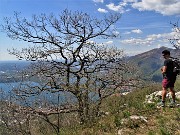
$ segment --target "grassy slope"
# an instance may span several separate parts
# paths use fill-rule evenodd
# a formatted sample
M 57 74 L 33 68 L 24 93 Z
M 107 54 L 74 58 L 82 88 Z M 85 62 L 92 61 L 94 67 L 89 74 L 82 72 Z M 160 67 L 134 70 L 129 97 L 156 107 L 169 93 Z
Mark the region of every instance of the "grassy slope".
M 76 134 L 83 135 L 117 135 L 118 130 L 123 129 L 124 131 L 123 133 L 127 135 L 180 135 L 180 123 L 179 125 L 180 117 L 180 108 L 169 108 L 167 107 L 163 109 L 157 109 L 156 104 L 145 105 L 143 102 L 144 102 L 145 96 L 155 91 L 157 91 L 161 90 L 161 85 L 159 84 L 157 85 L 149 86 L 149 87 L 141 89 L 142 90 L 136 90 L 129 94 L 125 96 L 113 96 L 107 99 L 103 102 L 102 109 L 105 112 L 109 112 L 109 114 L 99 118 L 94 125 L 89 124 L 83 127 L 76 127 L 69 129 L 65 129 L 61 132 L 65 135 L 71 134 L 72 135 L 78 135 Z M 124 125 L 121 124 L 121 120 L 124 118 L 130 118 L 128 117 L 132 115 L 137 115 L 147 117 L 148 121 L 147 123 L 137 121 L 130 121 Z M 180 92 L 180 82 L 179 80 L 176 84 L 176 90 L 177 88 Z M 127 104 L 124 106 L 122 105 Z

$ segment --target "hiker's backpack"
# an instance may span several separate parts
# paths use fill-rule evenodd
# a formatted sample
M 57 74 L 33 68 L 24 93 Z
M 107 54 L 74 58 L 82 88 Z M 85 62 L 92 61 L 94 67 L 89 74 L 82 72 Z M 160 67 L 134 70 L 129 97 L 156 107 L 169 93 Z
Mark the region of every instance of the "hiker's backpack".
M 171 57 L 171 58 L 173 62 L 173 71 L 175 74 L 176 75 L 180 75 L 180 60 L 177 58 L 175 58 Z

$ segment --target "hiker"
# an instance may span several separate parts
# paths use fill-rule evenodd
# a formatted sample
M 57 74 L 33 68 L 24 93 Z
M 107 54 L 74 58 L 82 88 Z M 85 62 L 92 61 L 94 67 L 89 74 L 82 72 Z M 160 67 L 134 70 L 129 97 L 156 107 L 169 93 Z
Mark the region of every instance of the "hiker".
M 176 75 L 173 71 L 174 69 L 173 62 L 170 55 L 170 51 L 166 50 L 165 50 L 163 51 L 162 52 L 162 56 L 163 56 L 165 60 L 164 59 L 164 64 L 162 68 L 161 67 L 161 71 L 163 76 L 162 85 L 162 100 L 159 104 L 161 107 L 165 107 L 165 100 L 168 88 L 169 88 L 172 98 L 172 100 L 170 104 L 170 107 L 173 107 L 175 104 L 175 95 L 174 86 L 176 79 Z

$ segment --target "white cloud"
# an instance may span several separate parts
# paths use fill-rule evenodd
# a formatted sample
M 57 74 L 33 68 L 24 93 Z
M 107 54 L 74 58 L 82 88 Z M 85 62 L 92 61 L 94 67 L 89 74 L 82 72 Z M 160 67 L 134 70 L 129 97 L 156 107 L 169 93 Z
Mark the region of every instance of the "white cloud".
M 119 11 L 121 8 L 121 6 L 117 5 L 119 6 L 115 6 L 114 3 L 109 3 L 111 4 L 106 5 L 109 9 L 115 11 Z
M 140 11 L 146 11 L 144 10 L 151 11 L 155 11 L 164 15 L 180 15 L 180 1 L 178 0 L 143 0 L 140 2 L 134 2 L 132 5 L 132 7 L 139 10 Z
M 130 38 L 132 39 L 128 39 L 120 41 L 120 42 L 124 44 L 135 45 L 148 45 L 152 43 L 152 41 L 144 39 L 136 38 Z
M 102 3 L 105 1 L 103 0 L 93 0 L 94 2 L 99 3 L 101 2 Z
M 120 34 L 118 31 L 113 31 L 112 33 L 117 36 Z
M 127 3 L 125 2 L 120 2 L 119 5 L 123 7 L 127 6 Z
M 142 38 L 132 38 L 119 41 L 123 44 L 132 45 L 145 45 L 149 46 L 155 44 L 160 44 L 165 45 L 169 44 L 169 40 L 168 39 L 172 38 L 177 33 L 173 32 L 169 32 L 171 33 L 156 34 L 152 34 L 147 36 L 148 37 Z
M 113 41 L 108 41 L 104 43 L 107 44 L 109 44 L 107 45 L 113 44 Z
M 139 34 L 144 33 L 139 29 L 136 29 L 132 30 L 130 31 L 132 32 L 128 31 L 122 34 L 127 34 L 125 35 L 133 33 Z
M 155 40 L 162 37 L 162 34 L 151 34 L 153 35 L 149 35 L 148 34 L 147 39 Z
M 86 44 L 94 44 L 96 42 L 89 40 L 91 41 L 87 41 Z
M 132 2 L 137 2 L 139 0 L 124 0 L 122 1 L 128 3 L 126 2 L 134 3 Z
M 127 32 L 129 31 L 122 33 L 124 34 L 131 34 L 131 32 Z
M 100 8 L 98 8 L 98 11 L 102 13 L 107 13 L 108 11 L 104 9 Z
M 111 4 L 106 5 L 109 9 L 117 12 L 124 13 L 125 12 L 124 7 L 125 5 L 126 7 L 126 3 L 118 3 L 120 4 L 116 6 L 114 3 L 109 3 Z
M 139 29 L 135 29 L 135 30 L 130 31 L 133 33 L 141 34 L 143 32 Z
M 154 11 L 164 15 L 180 15 L 180 0 L 140 0 L 142 1 L 136 0 L 124 0 L 121 2 L 117 5 L 116 5 L 113 3 L 108 4 L 106 5 L 110 10 L 114 10 L 113 11 L 122 13 L 130 11 L 129 10 L 129 8 L 127 11 L 126 7 L 128 6 L 132 6 L 134 8 L 139 10 L 140 11 Z M 102 1 L 100 0 L 93 0 L 96 1 Z
M 131 11 L 131 9 L 126 9 L 125 12 L 127 12 Z

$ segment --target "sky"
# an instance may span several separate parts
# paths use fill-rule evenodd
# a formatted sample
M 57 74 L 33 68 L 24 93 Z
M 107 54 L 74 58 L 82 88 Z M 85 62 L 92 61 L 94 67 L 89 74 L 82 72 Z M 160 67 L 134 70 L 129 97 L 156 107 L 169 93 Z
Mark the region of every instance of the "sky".
M 125 54 L 130 56 L 138 54 L 152 49 L 157 48 L 164 46 L 168 47 L 172 47 L 168 39 L 169 39 L 174 35 L 173 28 L 171 23 L 177 23 L 180 18 L 180 0 L 0 0 L 0 25 L 4 23 L 4 17 L 13 17 L 14 12 L 20 12 L 22 17 L 25 17 L 30 20 L 33 14 L 39 15 L 42 13 L 46 13 L 47 15 L 52 13 L 56 14 L 60 14 L 64 9 L 68 9 L 72 11 L 81 11 L 90 15 L 98 18 L 103 16 L 109 13 L 117 13 L 121 14 L 121 18 L 115 25 L 117 29 L 117 33 L 120 33 L 120 38 L 115 39 L 101 40 L 105 44 L 118 46 L 117 47 L 124 50 Z M 7 49 L 17 48 L 19 49 L 27 46 L 27 43 L 22 42 L 10 39 L 6 35 L 2 30 L 0 26 L 0 61 L 13 60 L 17 60 L 16 58 L 8 53 Z

